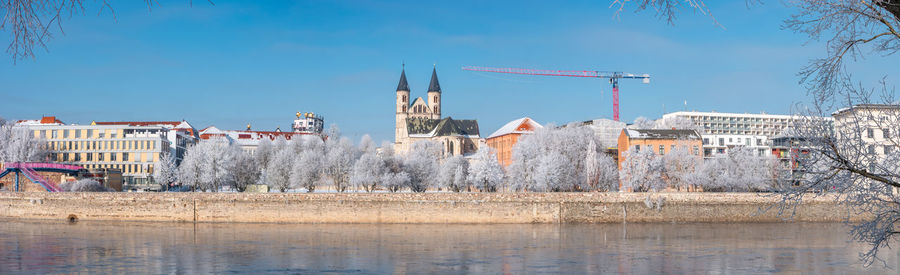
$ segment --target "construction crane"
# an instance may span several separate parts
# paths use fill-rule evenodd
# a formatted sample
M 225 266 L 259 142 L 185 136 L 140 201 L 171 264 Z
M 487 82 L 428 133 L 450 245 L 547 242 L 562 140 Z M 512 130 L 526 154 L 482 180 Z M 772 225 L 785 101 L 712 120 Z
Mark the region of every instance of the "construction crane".
M 619 79 L 641 79 L 643 83 L 650 83 L 650 74 L 636 74 L 620 72 L 588 71 L 554 70 L 524 69 L 520 68 L 500 68 L 490 67 L 468 66 L 463 66 L 462 70 L 474 71 L 516 74 L 531 75 L 554 76 L 580 77 L 593 78 L 607 78 L 612 85 L 613 97 L 613 119 L 619 122 L 619 94 L 618 83 Z

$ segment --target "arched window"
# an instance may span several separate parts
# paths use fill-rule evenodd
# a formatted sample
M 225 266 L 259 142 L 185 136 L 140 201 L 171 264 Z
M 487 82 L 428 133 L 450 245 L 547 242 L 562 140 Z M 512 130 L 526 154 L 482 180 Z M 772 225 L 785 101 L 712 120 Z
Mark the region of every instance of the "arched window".
M 451 157 L 454 153 L 454 145 L 452 141 L 449 144 L 449 155 L 451 155 Z
M 407 102 L 407 97 L 408 96 L 404 95 L 402 97 L 402 102 L 405 102 L 403 103 Z
M 440 103 L 438 101 L 438 97 L 436 96 L 435 95 L 433 101 L 435 104 Z
M 436 106 L 433 107 L 434 111 L 432 112 L 437 113 L 438 113 L 438 107 Z
M 407 112 L 407 106 L 403 106 L 402 108 L 403 112 Z

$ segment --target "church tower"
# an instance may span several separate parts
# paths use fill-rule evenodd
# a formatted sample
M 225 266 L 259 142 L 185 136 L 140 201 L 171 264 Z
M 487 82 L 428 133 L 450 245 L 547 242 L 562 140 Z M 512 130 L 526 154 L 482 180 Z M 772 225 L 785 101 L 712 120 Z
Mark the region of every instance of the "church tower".
M 436 66 L 435 66 L 432 73 L 431 79 L 427 93 L 428 110 L 431 114 L 430 119 L 441 119 L 441 90 L 436 73 Z
M 403 68 L 397 88 L 396 93 L 396 118 L 395 141 L 395 150 L 401 150 L 408 144 L 404 144 L 408 139 L 408 133 L 406 125 L 407 122 L 410 91 L 405 73 L 405 68 Z

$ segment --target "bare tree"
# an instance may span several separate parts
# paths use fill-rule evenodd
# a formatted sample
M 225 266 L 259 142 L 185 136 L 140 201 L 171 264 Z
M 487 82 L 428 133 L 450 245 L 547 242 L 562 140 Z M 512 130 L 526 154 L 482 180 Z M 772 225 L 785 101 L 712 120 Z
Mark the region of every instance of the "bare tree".
M 2 17 L 0 24 L 0 31 L 10 32 L 11 37 L 6 52 L 13 57 L 13 61 L 35 56 L 34 51 L 39 48 L 47 49 L 47 43 L 52 39 L 55 29 L 64 34 L 62 21 L 75 15 L 84 14 L 91 4 L 95 4 L 99 14 L 106 10 L 114 15 L 114 10 L 107 0 L 86 1 L 82 0 L 1 0 L 0 5 L 0 13 Z M 148 7 L 152 6 L 152 0 L 144 0 Z
M 864 213 L 873 217 L 852 226 L 851 234 L 854 239 L 871 245 L 871 249 L 861 256 L 868 265 L 878 260 L 878 251 L 900 236 L 900 194 L 900 171 L 894 149 L 898 140 L 892 134 L 875 141 L 869 132 L 900 131 L 900 125 L 890 125 L 900 120 L 900 113 L 889 110 L 897 107 L 893 88 L 889 88 L 884 79 L 876 88 L 866 88 L 864 84 L 854 84 L 851 73 L 846 71 L 846 61 L 855 61 L 871 53 L 889 57 L 900 50 L 900 0 L 795 0 L 787 2 L 799 11 L 785 21 L 785 27 L 807 36 L 812 40 L 826 39 L 827 53 L 825 57 L 813 60 L 800 72 L 801 80 L 812 99 L 811 103 L 800 107 L 802 119 L 794 120 L 795 138 L 803 142 L 803 148 L 796 149 L 810 152 L 796 161 L 803 165 L 797 171 L 793 184 L 778 185 L 783 204 L 779 204 L 779 211 L 790 210 L 799 205 L 804 197 L 830 193 L 837 194 L 837 200 L 857 213 Z M 685 6 L 709 14 L 702 0 L 613 0 L 621 11 L 630 2 L 638 2 L 638 10 L 654 8 L 659 16 L 673 24 L 678 8 Z M 825 118 L 838 108 L 834 124 Z M 872 106 L 873 102 L 888 106 L 888 112 Z M 880 97 L 872 97 L 880 89 Z

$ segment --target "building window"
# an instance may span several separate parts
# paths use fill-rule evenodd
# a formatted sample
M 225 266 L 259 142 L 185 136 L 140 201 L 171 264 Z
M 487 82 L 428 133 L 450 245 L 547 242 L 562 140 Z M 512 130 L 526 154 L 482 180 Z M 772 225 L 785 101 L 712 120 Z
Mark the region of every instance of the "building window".
M 127 152 L 123 152 L 125 153 L 122 153 L 122 161 L 128 161 L 129 159 L 129 157 L 128 159 L 129 155 Z
M 881 130 L 883 131 L 883 138 L 888 139 L 886 138 L 890 138 L 890 130 L 886 128 Z
M 116 160 L 116 153 L 110 153 L 110 161 L 111 161 L 115 162 Z
M 404 95 L 402 97 L 402 102 L 405 103 L 407 102 L 407 97 L 408 96 Z
M 80 138 L 81 136 L 81 131 L 80 129 L 76 129 L 75 131 L 74 129 L 74 137 L 76 138 Z
M 93 153 L 87 153 L 86 156 L 86 161 L 92 161 L 93 159 Z
M 664 147 L 665 149 L 664 145 L 660 144 L 662 145 L 659 145 L 659 154 L 662 155 L 664 154 Z
M 699 147 L 696 145 L 694 145 L 692 149 L 693 149 L 693 154 L 695 155 L 699 155 Z
M 635 151 L 640 151 L 640 145 L 635 145 L 634 147 Z
M 104 157 L 105 153 L 98 153 L 98 161 L 102 161 L 100 162 L 104 161 Z
M 762 146 L 762 139 L 756 139 L 756 142 L 757 146 Z
M 873 145 L 868 145 L 868 153 L 871 154 L 875 154 L 875 146 Z
M 709 145 L 709 139 L 707 138 L 703 138 L 703 143 L 701 144 L 705 145 Z
M 93 129 L 87 129 L 86 138 L 92 138 L 93 136 Z
M 887 155 L 891 154 L 893 150 L 892 151 L 893 147 L 892 149 L 893 146 L 887 145 L 885 146 L 884 147 L 884 151 L 885 155 Z
M 436 106 L 433 107 L 433 112 L 436 113 L 438 112 L 438 107 Z
M 869 128 L 868 130 L 867 128 L 867 137 L 869 138 L 873 138 L 874 136 L 874 129 Z

